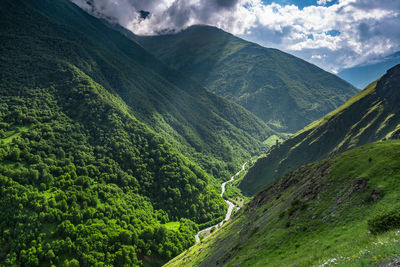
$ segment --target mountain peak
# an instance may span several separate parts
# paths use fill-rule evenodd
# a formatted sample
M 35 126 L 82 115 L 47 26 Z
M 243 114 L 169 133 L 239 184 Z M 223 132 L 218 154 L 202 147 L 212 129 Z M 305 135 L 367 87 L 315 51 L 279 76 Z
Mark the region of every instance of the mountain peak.
M 260 118 L 272 128 L 280 132 L 295 132 L 339 106 L 349 97 L 358 92 L 355 88 L 346 82 L 310 63 L 276 49 L 266 48 L 254 43 L 249 42 L 215 27 L 204 25 L 194 25 L 179 33 L 163 36 L 142 36 L 136 40 L 147 49 L 168 65 L 189 76 L 213 92 L 242 106 Z
M 398 64 L 387 71 L 385 75 L 379 80 L 376 87 L 376 91 L 379 96 L 387 101 L 391 104 L 399 103 L 398 102 L 399 99 L 400 101 L 400 93 L 399 89 L 400 85 L 400 64 Z

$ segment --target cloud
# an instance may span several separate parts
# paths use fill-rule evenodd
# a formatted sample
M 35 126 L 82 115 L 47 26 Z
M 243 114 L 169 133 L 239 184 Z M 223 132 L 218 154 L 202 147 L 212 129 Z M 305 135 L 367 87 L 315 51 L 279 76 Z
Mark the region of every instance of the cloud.
M 156 34 L 181 30 L 193 24 L 207 24 L 216 26 L 241 37 L 268 47 L 274 47 L 293 54 L 312 62 L 325 69 L 335 72 L 341 69 L 364 63 L 370 60 L 393 53 L 400 50 L 400 0 L 316 0 L 315 5 L 307 6 L 300 8 L 293 4 L 283 4 L 291 1 L 279 1 L 266 4 L 261 0 L 111 0 L 71 0 L 92 14 L 117 22 L 137 34 Z M 139 11 L 147 11 L 151 14 L 144 19 Z
M 319 5 L 326 5 L 326 4 L 331 2 L 334 0 L 318 0 L 317 3 Z
M 216 0 L 216 3 L 218 6 L 227 8 L 228 7 L 232 7 L 236 5 L 238 1 L 239 0 Z
M 227 23 L 235 18 L 236 10 L 239 5 L 239 0 L 145 0 L 70 0 L 82 8 L 95 16 L 104 18 L 120 24 L 137 34 L 157 34 L 172 31 L 178 31 L 194 24 L 203 24 L 220 25 L 222 22 Z M 145 11 L 151 14 L 143 20 L 141 11 Z
M 251 34 L 241 33 L 241 37 L 252 40 L 265 46 L 274 47 L 289 52 L 331 71 L 336 72 L 343 68 L 349 67 L 367 62 L 378 57 L 382 57 L 400 50 L 400 32 L 398 28 L 400 22 L 398 1 L 388 1 L 391 3 L 384 3 L 384 1 L 371 1 L 367 4 L 362 1 L 352 1 L 348 0 L 327 7 L 323 6 L 311 6 L 301 9 L 294 5 L 281 6 L 277 4 L 263 5 L 254 1 L 254 5 L 251 8 L 251 15 L 255 16 L 255 21 L 250 30 Z M 327 55 L 319 58 L 312 55 Z

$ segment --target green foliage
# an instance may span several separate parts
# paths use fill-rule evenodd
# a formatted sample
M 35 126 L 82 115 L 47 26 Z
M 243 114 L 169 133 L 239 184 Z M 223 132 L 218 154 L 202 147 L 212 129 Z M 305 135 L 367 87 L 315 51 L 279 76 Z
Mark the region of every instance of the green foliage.
M 156 36 L 133 36 L 137 41 L 167 64 L 190 76 L 214 92 L 241 105 L 262 119 L 272 128 L 280 132 L 294 132 L 336 108 L 357 91 L 354 87 L 337 77 L 305 61 L 275 49 L 268 49 L 241 39 L 214 27 L 197 25 L 176 34 Z
M 269 136 L 270 132 L 262 121 L 239 106 L 216 96 L 159 62 L 139 46 L 85 13 L 68 1 L 61 0 L 15 1 L 1 1 L 0 16 L 0 171 L 0 266 L 107 266 L 140 265 L 149 259 L 163 263 L 194 244 L 194 236 L 200 226 L 219 220 L 225 213 L 226 205 L 214 188 L 217 183 L 213 177 L 224 178 L 242 163 L 243 159 L 259 153 L 264 147 L 261 142 Z M 170 222 L 179 222 L 178 229 L 164 226 Z
M 400 228 L 400 211 L 398 207 L 392 209 L 388 211 L 384 211 L 374 216 L 368 220 L 368 227 L 372 233 L 380 233 L 394 229 Z

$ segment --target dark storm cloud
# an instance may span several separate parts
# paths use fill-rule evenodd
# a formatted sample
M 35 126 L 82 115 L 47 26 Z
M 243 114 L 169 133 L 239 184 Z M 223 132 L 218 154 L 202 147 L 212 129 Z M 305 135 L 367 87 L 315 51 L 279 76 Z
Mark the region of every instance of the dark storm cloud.
M 203 0 L 199 1 L 189 0 L 176 0 L 172 2 L 165 0 L 121 0 L 117 1 L 109 0 L 70 0 L 72 1 L 95 16 L 106 18 L 125 26 L 136 22 L 140 22 L 149 17 L 148 15 L 143 16 L 143 11 L 149 12 L 152 16 L 153 32 L 163 32 L 173 30 L 179 30 L 187 26 L 190 21 L 196 21 L 197 23 L 212 24 L 212 18 L 221 11 L 233 9 L 238 5 L 239 0 Z M 164 9 L 160 8 L 162 5 Z
M 141 20 L 142 19 L 146 19 L 150 14 L 150 12 L 144 10 L 140 10 L 139 12 Z
M 359 33 L 359 37 L 361 41 L 365 41 L 369 39 L 371 35 L 370 26 L 368 24 L 364 23 L 360 23 L 359 28 L 358 26 Z
M 216 4 L 221 7 L 229 7 L 227 8 L 235 6 L 238 2 L 238 0 L 216 0 Z

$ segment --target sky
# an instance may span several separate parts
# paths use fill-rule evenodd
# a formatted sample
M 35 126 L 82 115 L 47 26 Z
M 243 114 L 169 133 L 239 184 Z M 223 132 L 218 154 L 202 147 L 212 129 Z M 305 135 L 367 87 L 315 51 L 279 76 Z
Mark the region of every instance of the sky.
M 373 63 L 400 50 L 400 0 L 70 0 L 84 9 L 96 16 L 106 18 L 115 22 L 137 34 L 144 35 L 151 35 L 177 32 L 189 26 L 196 24 L 205 24 L 215 26 L 240 37 L 267 47 L 277 48 L 311 62 L 328 71 L 336 73 L 345 68 Z

